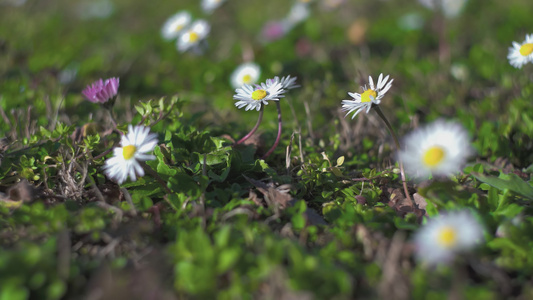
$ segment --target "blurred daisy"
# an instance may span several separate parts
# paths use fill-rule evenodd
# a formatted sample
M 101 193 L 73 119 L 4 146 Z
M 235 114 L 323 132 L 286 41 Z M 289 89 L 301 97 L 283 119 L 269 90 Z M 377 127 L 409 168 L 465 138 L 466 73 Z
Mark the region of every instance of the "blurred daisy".
M 471 249 L 475 246 L 482 240 L 483 230 L 482 226 L 470 212 L 466 211 L 455 211 L 446 213 L 433 218 L 429 219 L 427 223 L 415 233 L 414 240 L 417 257 L 422 261 L 431 265 L 450 262 L 459 253 Z
M 404 162 L 407 172 L 414 177 L 427 177 L 431 174 L 436 175 L 450 175 L 459 172 L 466 160 L 472 153 L 469 136 L 463 126 L 457 123 L 438 120 L 433 123 L 423 128 L 415 130 L 405 137 L 404 143 L 405 149 L 398 153 L 399 160 Z
M 210 25 L 204 20 L 198 20 L 192 23 L 190 27 L 181 33 L 177 41 L 177 48 L 181 53 L 190 49 L 194 49 L 199 47 L 201 42 L 206 38 L 210 30 Z
M 202 1 L 201 5 L 204 12 L 207 13 L 211 13 L 225 2 L 225 0 L 202 0 Z
M 309 5 L 305 3 L 297 2 L 291 8 L 285 20 L 286 20 L 288 24 L 292 27 L 302 22 L 308 18 L 310 14 Z
M 236 94 L 232 97 L 236 100 L 238 100 L 234 105 L 239 108 L 245 107 L 246 111 L 254 109 L 258 111 L 260 110 L 262 104 L 267 105 L 269 100 L 279 101 L 279 98 L 284 97 L 285 90 L 283 89 L 282 85 L 279 81 L 274 79 L 275 80 L 267 80 L 266 83 L 262 83 L 259 85 L 252 86 L 247 84 L 245 84 L 240 88 L 235 89 Z
M 525 41 L 520 44 L 513 41 L 513 47 L 509 47 L 509 53 L 507 57 L 511 65 L 516 68 L 521 68 L 525 64 L 529 62 L 533 62 L 533 34 L 528 34 L 530 35 L 526 35 Z
M 433 10 L 439 10 L 443 12 L 444 16 L 451 18 L 456 17 L 461 12 L 467 1 L 468 0 L 418 0 L 422 5 Z
M 163 26 L 161 30 L 161 34 L 163 38 L 167 40 L 171 40 L 177 38 L 180 34 L 191 22 L 192 18 L 190 14 L 186 11 L 182 11 L 175 14 L 168 19 Z
M 89 1 L 83 1 L 77 4 L 77 12 L 80 18 L 84 20 L 97 19 L 105 19 L 109 17 L 114 11 L 114 5 L 112 1 L 108 0 L 91 0 Z
M 100 79 L 84 89 L 82 93 L 90 102 L 97 103 L 105 103 L 116 96 L 118 92 L 119 82 L 119 78 L 113 77 L 115 78 L 109 78 L 104 81 Z
M 234 88 L 238 88 L 245 84 L 249 84 L 250 85 L 256 83 L 260 76 L 261 72 L 260 68 L 257 64 L 249 62 L 250 63 L 244 63 L 237 67 L 231 76 L 231 83 Z
M 374 82 L 371 76 L 369 76 L 369 87 L 365 86 L 361 88 L 363 88 L 363 94 L 355 93 L 347 93 L 355 100 L 342 100 L 342 110 L 347 111 L 347 115 L 355 111 L 354 115 L 351 117 L 353 118 L 360 112 L 366 109 L 366 113 L 369 112 L 373 104 L 378 105 L 385 94 L 391 87 L 394 79 L 389 80 L 388 82 L 389 76 L 388 74 L 384 79 L 381 73 L 378 78 L 377 84 L 378 85 L 374 86 Z
M 107 177 L 121 184 L 127 179 L 128 175 L 132 181 L 136 181 L 137 176 L 141 177 L 144 176 L 144 171 L 139 161 L 155 160 L 155 156 L 147 153 L 152 151 L 158 142 L 157 135 L 153 133 L 149 133 L 150 129 L 148 127 L 140 126 L 133 127 L 129 125 L 127 135 L 123 135 L 121 141 L 121 147 L 114 148 L 113 157 L 106 160 L 104 167 L 104 172 Z

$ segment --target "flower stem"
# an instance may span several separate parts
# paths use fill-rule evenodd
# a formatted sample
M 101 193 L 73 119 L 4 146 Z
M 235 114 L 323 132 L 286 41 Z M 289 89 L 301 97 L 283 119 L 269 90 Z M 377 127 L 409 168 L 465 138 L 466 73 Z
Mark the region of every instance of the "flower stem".
M 383 120 L 395 143 L 397 150 L 400 151 L 400 144 L 396 134 L 395 133 L 392 126 L 384 114 L 379 106 L 380 105 L 373 105 L 373 107 L 381 119 Z M 398 160 L 400 169 L 400 173 L 403 186 L 405 195 L 408 200 L 410 200 L 413 205 L 415 205 L 409 194 L 406 181 L 405 173 L 402 160 L 399 157 Z
M 264 108 L 264 107 L 262 103 L 261 106 L 258 119 L 255 126 L 253 128 L 250 132 L 234 144 L 240 144 L 242 143 L 252 136 L 258 128 L 262 120 Z
M 281 110 L 280 101 L 276 101 L 277 108 L 278 112 L 278 134 L 274 144 L 262 158 L 265 159 L 273 152 L 278 145 L 280 141 L 281 137 L 282 127 L 282 119 Z
M 112 107 L 105 107 L 107 112 L 108 112 L 109 118 L 111 122 L 114 129 L 118 128 L 117 127 L 117 123 L 114 117 L 113 118 Z

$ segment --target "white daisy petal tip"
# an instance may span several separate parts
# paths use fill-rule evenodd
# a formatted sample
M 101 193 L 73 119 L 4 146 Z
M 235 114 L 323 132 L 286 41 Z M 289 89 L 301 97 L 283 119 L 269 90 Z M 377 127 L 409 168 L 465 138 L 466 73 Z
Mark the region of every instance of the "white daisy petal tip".
M 153 133 L 149 133 L 150 128 L 142 126 L 134 126 L 128 125 L 128 133 L 123 136 L 121 140 L 121 147 L 118 147 L 113 150 L 113 157 L 106 160 L 103 168 L 105 176 L 121 184 L 129 177 L 133 181 L 137 180 L 137 176 L 143 176 L 144 172 L 139 162 L 140 161 L 155 160 L 155 156 L 146 154 L 148 152 L 152 152 L 157 144 L 157 135 Z
M 283 77 L 280 79 L 277 75 L 275 78 L 276 81 L 280 84 L 282 89 L 288 90 L 300 87 L 301 86 L 296 83 L 297 77 L 292 77 L 289 75 L 284 77 Z
M 211 13 L 219 7 L 226 1 L 224 0 L 202 0 L 201 4 L 202 10 L 206 13 L 210 14 Z

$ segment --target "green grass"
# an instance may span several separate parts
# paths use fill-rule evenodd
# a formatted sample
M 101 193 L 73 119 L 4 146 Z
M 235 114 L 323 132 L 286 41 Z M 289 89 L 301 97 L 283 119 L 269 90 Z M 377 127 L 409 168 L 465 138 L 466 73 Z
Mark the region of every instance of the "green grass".
M 0 299 L 71 299 L 103 293 L 105 297 L 175 299 L 269 299 L 289 297 L 308 299 L 446 299 L 460 294 L 466 299 L 527 299 L 533 296 L 533 235 L 531 174 L 533 170 L 532 63 L 515 70 L 506 58 L 510 45 L 533 31 L 532 4 L 529 0 L 488 1 L 470 0 L 460 17 L 444 20 L 415 1 L 348 1 L 339 9 L 328 11 L 313 2 L 311 16 L 278 42 L 262 43 L 258 37 L 264 22 L 284 16 L 292 3 L 284 1 L 228 1 L 211 15 L 204 15 L 197 1 L 159 2 L 115 0 L 113 13 L 106 19 L 80 19 L 78 1 L 31 1 L 19 7 L 0 5 L 0 188 Z M 462 172 L 446 181 L 409 181 L 409 191 L 425 198 L 426 210 L 415 209 L 405 202 L 391 137 L 375 112 L 344 118 L 340 102 L 378 73 L 390 74 L 395 83 L 380 105 L 401 138 L 417 127 L 440 118 L 458 121 L 469 131 L 476 152 Z M 156 159 L 147 163 L 167 185 L 163 186 L 152 174 L 119 186 L 104 176 L 102 167 L 107 156 L 98 156 L 119 143 L 119 133 L 114 131 L 103 108 L 84 99 L 80 91 L 96 79 L 120 76 L 119 96 L 114 108 L 119 130 L 141 122 L 158 135 L 159 144 L 154 151 Z M 277 113 L 273 105 L 267 105 L 256 143 L 231 148 L 232 141 L 240 138 L 254 126 L 258 113 L 236 109 L 228 77 L 250 52 L 262 69 L 262 80 L 275 76 L 296 75 L 301 88 L 289 91 L 281 103 L 284 122 L 281 144 L 267 160 L 260 159 L 276 139 Z M 470 210 L 485 227 L 483 244 L 451 264 L 429 269 L 414 258 L 413 234 L 420 228 L 425 212 L 431 218 L 442 212 L 460 209 Z M 169 16 L 183 8 L 211 23 L 210 48 L 201 56 L 177 52 L 174 44 L 160 38 L 160 27 Z M 422 22 L 418 29 L 406 29 L 399 25 L 407 14 L 415 14 Z M 357 29 L 365 35 L 356 39 Z

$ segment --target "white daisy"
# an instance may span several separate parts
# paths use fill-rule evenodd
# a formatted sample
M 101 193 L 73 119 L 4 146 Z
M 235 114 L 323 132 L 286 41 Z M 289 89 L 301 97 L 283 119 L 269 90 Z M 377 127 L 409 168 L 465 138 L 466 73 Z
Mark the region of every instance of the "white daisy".
M 388 83 L 389 75 L 383 78 L 383 74 L 379 74 L 377 85 L 375 87 L 373 80 L 371 76 L 369 76 L 369 87 L 365 86 L 361 88 L 363 88 L 363 94 L 355 93 L 347 93 L 355 100 L 342 100 L 342 110 L 347 111 L 347 115 L 355 111 L 354 115 L 351 117 L 353 118 L 360 112 L 366 109 L 366 113 L 369 112 L 373 104 L 379 104 L 381 100 L 385 94 L 391 87 L 394 80 L 395 79 L 391 79 Z
M 248 63 L 244 63 L 237 67 L 231 76 L 231 84 L 235 89 L 240 87 L 245 84 L 249 84 L 250 85 L 256 83 L 260 76 L 261 72 L 260 67 L 254 63 L 250 62 Z
M 225 0 L 202 0 L 202 1 L 201 5 L 204 12 L 207 13 L 211 13 L 225 2 Z
M 279 101 L 279 98 L 284 97 L 285 90 L 283 89 L 282 85 L 277 79 L 272 79 L 258 85 L 253 86 L 245 84 L 240 88 L 235 89 L 236 94 L 232 97 L 236 100 L 240 100 L 234 104 L 239 108 L 245 107 L 246 111 L 254 109 L 258 111 L 260 110 L 262 104 L 267 105 L 269 100 Z
M 138 161 L 155 160 L 155 156 L 147 153 L 152 151 L 158 142 L 157 135 L 153 133 L 149 133 L 150 129 L 148 127 L 140 126 L 133 127 L 129 125 L 127 135 L 123 135 L 121 141 L 121 147 L 114 148 L 114 156 L 105 161 L 104 172 L 107 177 L 116 181 L 121 184 L 127 179 L 128 175 L 132 181 L 136 181 L 136 176 L 144 176 L 144 170 Z
M 204 20 L 198 20 L 192 23 L 190 27 L 181 33 L 177 41 L 177 48 L 181 53 L 190 49 L 198 47 L 202 41 L 206 38 L 210 30 L 210 25 Z
M 167 40 L 171 40 L 177 38 L 180 34 L 190 23 L 192 19 L 191 15 L 187 11 L 183 11 L 175 14 L 168 19 L 163 26 L 161 30 L 161 34 L 163 38 Z
M 423 128 L 415 130 L 405 137 L 404 144 L 404 149 L 398 153 L 399 160 L 403 162 L 408 173 L 415 177 L 427 177 L 431 174 L 436 175 L 449 175 L 459 172 L 466 160 L 473 152 L 468 134 L 461 124 L 439 120 L 433 123 Z
M 521 68 L 525 64 L 529 62 L 533 62 L 533 34 L 528 34 L 530 35 L 526 35 L 525 41 L 520 44 L 513 41 L 513 47 L 509 47 L 509 53 L 507 57 L 511 65 L 516 68 Z
M 483 227 L 469 211 L 456 211 L 446 213 L 433 218 L 429 219 L 427 223 L 415 233 L 414 240 L 417 257 L 422 261 L 431 265 L 450 262 L 458 253 L 463 252 L 472 248 L 478 244 L 483 239 Z

